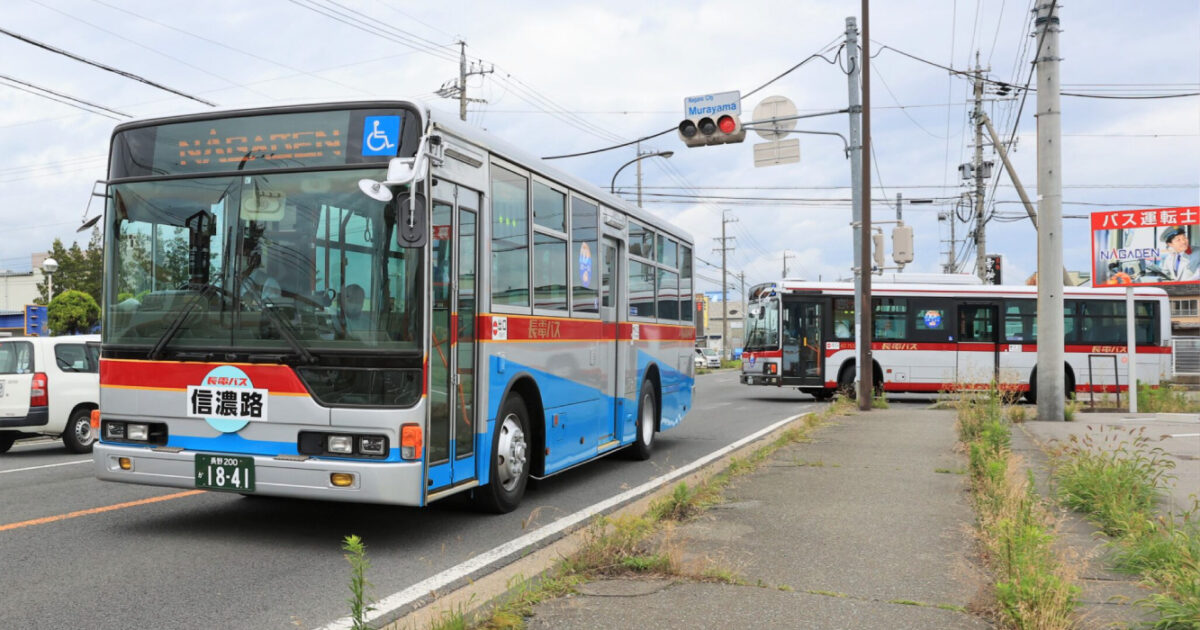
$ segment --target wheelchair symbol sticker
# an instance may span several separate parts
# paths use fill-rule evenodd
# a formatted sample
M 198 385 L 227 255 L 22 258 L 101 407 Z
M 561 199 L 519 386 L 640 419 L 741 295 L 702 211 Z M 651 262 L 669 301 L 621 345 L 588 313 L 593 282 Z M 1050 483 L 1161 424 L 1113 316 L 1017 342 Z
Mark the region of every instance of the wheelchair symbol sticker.
M 364 121 L 361 155 L 366 156 L 396 156 L 400 127 L 400 116 L 367 116 Z

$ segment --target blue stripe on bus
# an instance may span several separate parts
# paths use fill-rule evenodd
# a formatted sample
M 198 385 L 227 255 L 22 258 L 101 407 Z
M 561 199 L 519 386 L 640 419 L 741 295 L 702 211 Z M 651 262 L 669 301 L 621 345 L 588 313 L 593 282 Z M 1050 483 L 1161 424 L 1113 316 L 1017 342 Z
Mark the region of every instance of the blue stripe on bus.
M 546 448 L 545 473 L 549 474 L 594 457 L 597 453 L 596 438 L 613 432 L 613 423 L 619 418 L 615 438 L 625 445 L 636 439 L 636 398 L 613 397 L 596 388 L 494 355 L 489 357 L 488 426 L 487 437 L 493 435 L 500 405 L 506 389 L 515 375 L 526 374 L 535 381 L 541 396 L 545 417 L 541 419 L 546 429 Z M 691 407 L 694 378 L 643 352 L 638 352 L 636 382 L 641 383 L 650 365 L 655 364 L 659 371 L 662 389 L 662 413 L 660 425 L 663 430 L 677 425 Z M 490 439 L 479 443 L 481 485 L 488 483 L 489 467 L 491 443 Z M 692 360 L 690 354 L 684 359 Z

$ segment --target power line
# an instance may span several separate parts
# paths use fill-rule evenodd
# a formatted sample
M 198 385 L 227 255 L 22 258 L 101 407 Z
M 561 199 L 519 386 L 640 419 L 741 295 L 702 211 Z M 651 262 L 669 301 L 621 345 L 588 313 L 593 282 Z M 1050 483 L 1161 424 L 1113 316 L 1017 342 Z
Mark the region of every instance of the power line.
M 74 97 L 23 81 L 0 73 L 0 80 L 7 81 L 10 87 L 53 101 L 114 120 L 121 120 L 121 118 L 103 113 L 107 111 L 130 119 L 131 115 L 100 105 Z
M 112 67 L 29 38 L 0 27 L 0 33 L 29 44 L 115 74 L 189 99 L 213 107 L 217 104 L 206 100 L 166 86 L 135 74 Z

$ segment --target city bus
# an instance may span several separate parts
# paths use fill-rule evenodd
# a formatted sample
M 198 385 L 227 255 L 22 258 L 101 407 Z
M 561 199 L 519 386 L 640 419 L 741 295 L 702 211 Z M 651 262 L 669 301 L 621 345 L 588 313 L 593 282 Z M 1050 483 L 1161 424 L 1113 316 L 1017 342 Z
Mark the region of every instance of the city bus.
M 648 459 L 657 433 L 679 424 L 693 404 L 693 246 L 689 235 L 647 212 L 416 101 L 386 101 L 261 108 L 129 122 L 116 127 L 112 135 L 105 219 L 105 274 L 100 411 L 91 419 L 100 436 L 94 452 L 94 472 L 102 480 L 285 497 L 419 506 L 466 491 L 484 508 L 503 513 L 518 506 L 530 477 L 541 478 L 620 450 L 636 459 Z
M 970 284 L 955 276 L 946 276 L 958 283 L 872 283 L 873 323 L 872 355 L 874 391 L 902 393 L 940 392 L 984 387 L 994 382 L 1035 402 L 1037 374 L 1037 287 Z M 741 384 L 795 387 L 823 401 L 839 391 L 853 392 L 855 379 L 854 288 L 852 283 L 820 283 L 786 280 L 756 285 L 750 290 L 746 341 L 740 377 Z M 1069 395 L 1078 392 L 1122 392 L 1128 390 L 1124 288 L 1067 287 L 1064 292 L 1065 354 L 1065 386 Z M 1139 381 L 1154 387 L 1170 373 L 1170 327 L 1167 294 L 1159 288 L 1135 289 L 1135 319 Z

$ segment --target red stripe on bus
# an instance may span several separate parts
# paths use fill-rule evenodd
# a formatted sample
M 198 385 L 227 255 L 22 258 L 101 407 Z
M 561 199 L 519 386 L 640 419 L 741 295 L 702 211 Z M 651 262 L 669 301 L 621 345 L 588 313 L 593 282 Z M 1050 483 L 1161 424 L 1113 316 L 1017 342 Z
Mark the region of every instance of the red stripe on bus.
M 915 342 L 873 342 L 871 350 L 886 351 L 933 351 L 956 352 L 1006 352 L 1010 351 L 1032 353 L 1036 352 L 1037 348 L 1036 344 L 1014 344 L 983 342 L 939 342 L 935 343 Z M 1063 348 L 1066 353 L 1085 354 L 1126 354 L 1127 348 L 1122 345 L 1068 345 Z M 1152 346 L 1145 345 L 1137 347 L 1137 354 L 1171 354 L 1170 346 Z M 831 348 L 826 343 L 825 356 L 829 357 L 838 352 L 856 349 L 855 342 L 835 342 L 838 348 Z
M 662 340 L 694 342 L 695 330 L 693 326 L 626 322 L 618 324 L 602 322 L 598 320 L 512 315 L 487 314 L 478 316 L 478 338 L 482 341 L 566 341 L 633 340 L 634 325 L 638 327 L 638 340 Z
M 775 350 L 773 351 L 766 351 L 744 352 L 743 356 L 748 359 L 751 358 L 756 359 L 782 358 L 782 350 Z
M 100 359 L 100 381 L 102 385 L 124 387 L 148 387 L 172 389 L 186 389 L 188 385 L 202 386 L 204 377 L 212 370 L 223 365 L 234 365 L 244 372 L 255 388 L 261 388 L 280 393 L 309 393 L 290 366 L 249 364 L 207 363 Z

